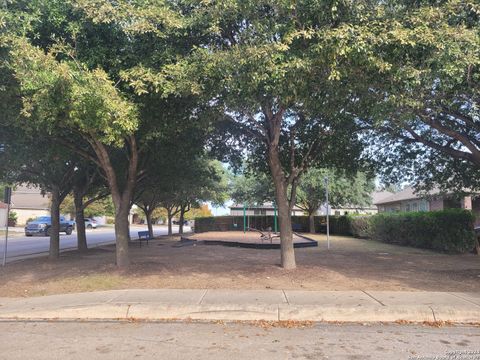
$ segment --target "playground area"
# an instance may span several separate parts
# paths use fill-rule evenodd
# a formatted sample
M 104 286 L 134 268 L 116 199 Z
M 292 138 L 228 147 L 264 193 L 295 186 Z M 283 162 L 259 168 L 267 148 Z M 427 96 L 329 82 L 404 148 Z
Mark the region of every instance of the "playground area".
M 261 231 L 253 229 L 249 229 L 248 231 L 213 231 L 195 234 L 182 239 L 198 242 L 207 245 L 218 245 L 264 249 L 276 249 L 280 248 L 280 238 L 278 233 L 267 231 Z M 317 241 L 294 233 L 293 236 L 294 248 L 308 247 L 314 247 L 318 246 Z

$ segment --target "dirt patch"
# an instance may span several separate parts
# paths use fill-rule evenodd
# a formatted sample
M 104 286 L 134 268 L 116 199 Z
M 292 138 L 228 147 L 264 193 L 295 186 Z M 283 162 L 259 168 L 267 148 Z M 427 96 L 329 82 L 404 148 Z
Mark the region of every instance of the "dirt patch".
M 85 254 L 74 252 L 64 253 L 58 261 L 51 262 L 44 258 L 32 259 L 10 264 L 0 271 L 0 297 L 33 296 L 62 293 L 132 288 L 194 288 L 350 290 L 471 291 L 480 291 L 480 257 L 473 255 L 446 255 L 424 250 L 385 244 L 373 241 L 342 237 L 331 237 L 331 249 L 327 251 L 325 235 L 314 235 L 321 245 L 316 248 L 296 249 L 298 269 L 290 271 L 282 270 L 279 265 L 280 250 L 261 250 L 208 245 L 193 245 L 177 247 L 179 237 L 162 238 L 151 242 L 148 246 L 131 245 L 132 264 L 128 270 L 120 271 L 114 265 L 115 258 L 114 245 L 91 250 Z
M 279 236 L 273 233 L 263 232 L 248 231 L 244 233 L 243 231 L 226 231 L 224 232 L 216 231 L 209 232 L 196 234 L 187 237 L 190 239 L 201 241 L 216 241 L 233 242 L 251 244 L 266 244 L 271 243 L 276 244 L 280 244 L 280 240 Z M 293 239 L 294 243 L 305 242 L 309 241 L 293 233 Z

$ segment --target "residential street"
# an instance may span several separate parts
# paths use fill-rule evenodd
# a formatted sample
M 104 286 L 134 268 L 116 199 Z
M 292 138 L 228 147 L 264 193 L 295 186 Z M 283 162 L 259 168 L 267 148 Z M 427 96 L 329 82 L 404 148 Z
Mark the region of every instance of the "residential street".
M 417 325 L 383 325 L 379 324 L 364 326 L 360 324 L 335 325 L 331 324 L 316 324 L 312 327 L 272 328 L 268 324 L 220 323 L 181 323 L 69 322 L 2 322 L 0 326 L 0 358 L 12 360 L 21 359 L 111 359 L 119 360 L 126 359 L 234 359 L 382 359 L 434 359 L 460 359 L 471 360 L 480 358 L 480 328 L 459 326 L 437 328 Z
M 42 256 L 49 251 L 49 238 L 44 236 L 38 236 L 28 237 L 21 235 L 17 232 L 13 232 L 8 241 L 7 261 L 13 261 L 20 258 L 34 256 Z M 100 245 L 114 243 L 115 239 L 114 231 L 113 227 L 103 227 L 101 228 L 86 231 L 88 246 L 93 247 Z M 60 250 L 76 248 L 77 243 L 76 230 L 72 235 L 60 234 Z M 138 231 L 142 231 L 147 230 L 146 225 L 132 225 L 130 228 L 130 235 L 133 239 L 138 238 Z M 166 235 L 168 231 L 167 226 L 154 226 L 154 236 Z M 0 253 L 3 259 L 4 243 L 4 235 L 0 239 Z M 173 231 L 178 233 L 178 226 L 173 226 Z M 189 231 L 188 226 L 184 230 Z M 17 231 L 20 229 L 14 229 Z

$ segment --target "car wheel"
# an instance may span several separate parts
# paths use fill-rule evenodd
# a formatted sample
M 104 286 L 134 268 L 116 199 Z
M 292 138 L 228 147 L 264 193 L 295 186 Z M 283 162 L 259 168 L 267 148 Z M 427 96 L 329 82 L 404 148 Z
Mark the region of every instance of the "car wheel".
M 73 228 L 70 226 L 71 227 L 67 227 L 66 232 L 67 235 L 71 235 L 72 234 Z
M 88 224 L 87 227 L 87 229 L 91 229 L 94 227 L 90 224 Z
M 24 234 L 28 237 L 31 237 L 33 235 L 31 234 Z

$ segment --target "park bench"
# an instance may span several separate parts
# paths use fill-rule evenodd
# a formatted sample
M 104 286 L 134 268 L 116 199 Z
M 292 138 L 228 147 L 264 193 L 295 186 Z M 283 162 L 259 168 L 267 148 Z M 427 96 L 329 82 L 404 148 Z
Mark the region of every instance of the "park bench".
M 142 240 L 146 240 L 148 246 L 148 241 L 151 239 L 149 231 L 138 231 L 138 239 L 140 243 L 140 248 L 142 245 Z

